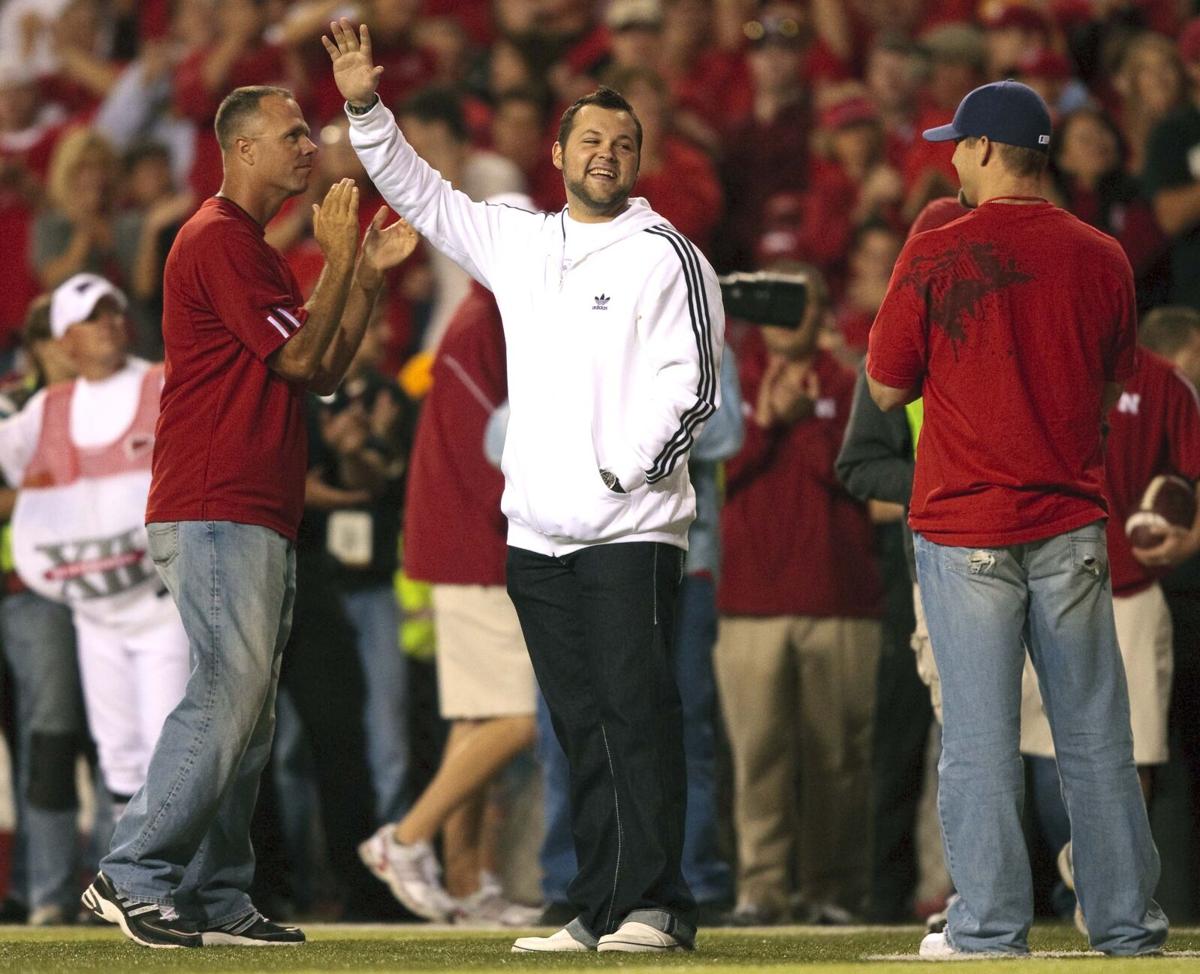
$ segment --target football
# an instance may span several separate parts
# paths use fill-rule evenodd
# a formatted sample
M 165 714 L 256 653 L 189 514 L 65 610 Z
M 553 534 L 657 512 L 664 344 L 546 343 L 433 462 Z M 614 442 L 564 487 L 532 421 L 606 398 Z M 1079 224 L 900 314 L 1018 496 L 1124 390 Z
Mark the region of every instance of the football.
M 1125 526 L 1126 534 L 1132 546 L 1141 549 L 1156 547 L 1163 539 L 1170 525 L 1188 529 L 1194 522 L 1197 507 L 1195 491 L 1191 485 L 1181 477 L 1170 475 L 1159 475 L 1152 480 L 1143 494 L 1137 510 L 1128 519 Z

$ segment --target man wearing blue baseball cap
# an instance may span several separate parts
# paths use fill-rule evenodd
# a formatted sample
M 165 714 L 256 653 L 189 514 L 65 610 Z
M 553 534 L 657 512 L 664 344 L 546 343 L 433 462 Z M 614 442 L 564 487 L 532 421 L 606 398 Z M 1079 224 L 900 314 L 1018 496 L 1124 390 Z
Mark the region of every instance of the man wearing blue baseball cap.
M 1071 825 L 1076 890 L 1093 947 L 1111 955 L 1157 953 L 1167 937 L 1167 919 L 1152 898 L 1160 870 L 1133 761 L 1127 687 L 1115 632 L 1107 557 L 1101 421 L 1134 369 L 1135 311 L 1132 271 L 1119 245 L 1040 196 L 1052 123 L 1045 105 L 1032 89 L 1009 80 L 978 87 L 962 100 L 951 124 L 924 132 L 926 140 L 957 142 L 953 159 L 968 215 L 911 238 L 903 250 L 871 333 L 867 369 L 872 396 L 882 409 L 894 409 L 923 394 L 924 415 L 910 507 L 919 581 L 941 683 L 944 720 L 939 802 L 947 859 L 957 892 L 944 933 L 929 934 L 921 944 L 922 957 L 1025 953 L 1033 912 L 1030 868 L 1022 830 L 1023 772 L 1018 750 L 1021 673 L 1027 648 L 1034 664 L 1052 728 Z

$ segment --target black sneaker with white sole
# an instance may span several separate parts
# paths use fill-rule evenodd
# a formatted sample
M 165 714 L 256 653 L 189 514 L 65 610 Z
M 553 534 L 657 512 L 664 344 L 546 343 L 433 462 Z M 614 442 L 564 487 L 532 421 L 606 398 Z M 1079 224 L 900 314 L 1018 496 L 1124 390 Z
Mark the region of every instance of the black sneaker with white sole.
M 248 915 L 220 926 L 207 928 L 200 932 L 204 946 L 230 945 L 235 946 L 286 946 L 302 944 L 306 941 L 305 934 L 298 927 L 283 925 L 270 920 L 256 911 Z
M 100 873 L 82 895 L 81 900 L 84 906 L 96 916 L 108 922 L 117 924 L 127 937 L 140 945 L 152 948 L 180 948 L 201 947 L 203 942 L 194 925 L 180 919 L 173 909 L 148 902 L 135 900 L 120 894 L 104 874 Z

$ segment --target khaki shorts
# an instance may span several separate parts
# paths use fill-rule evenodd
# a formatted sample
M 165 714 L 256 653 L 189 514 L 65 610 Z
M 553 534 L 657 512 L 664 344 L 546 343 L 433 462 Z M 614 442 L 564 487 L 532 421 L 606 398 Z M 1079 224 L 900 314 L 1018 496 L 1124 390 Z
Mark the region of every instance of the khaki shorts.
M 516 612 L 503 586 L 435 585 L 432 591 L 437 648 L 436 657 L 439 688 L 440 714 L 447 719 L 473 719 L 534 714 L 536 708 L 535 679 Z
M 1113 597 L 1114 618 L 1128 685 L 1135 761 L 1138 766 L 1165 763 L 1168 759 L 1168 737 L 1167 726 L 1173 668 L 1173 630 L 1168 606 L 1159 585 L 1126 597 Z M 1026 657 L 1022 688 L 1021 753 L 1053 758 L 1054 752 L 1049 724 L 1044 711 L 1032 662 Z

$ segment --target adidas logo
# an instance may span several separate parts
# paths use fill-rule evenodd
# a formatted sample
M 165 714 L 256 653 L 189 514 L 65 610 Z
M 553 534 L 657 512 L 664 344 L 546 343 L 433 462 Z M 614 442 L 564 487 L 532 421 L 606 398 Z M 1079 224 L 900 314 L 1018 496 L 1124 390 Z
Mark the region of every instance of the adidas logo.
M 595 297 L 592 310 L 607 310 L 608 303 L 611 297 L 602 293 Z

